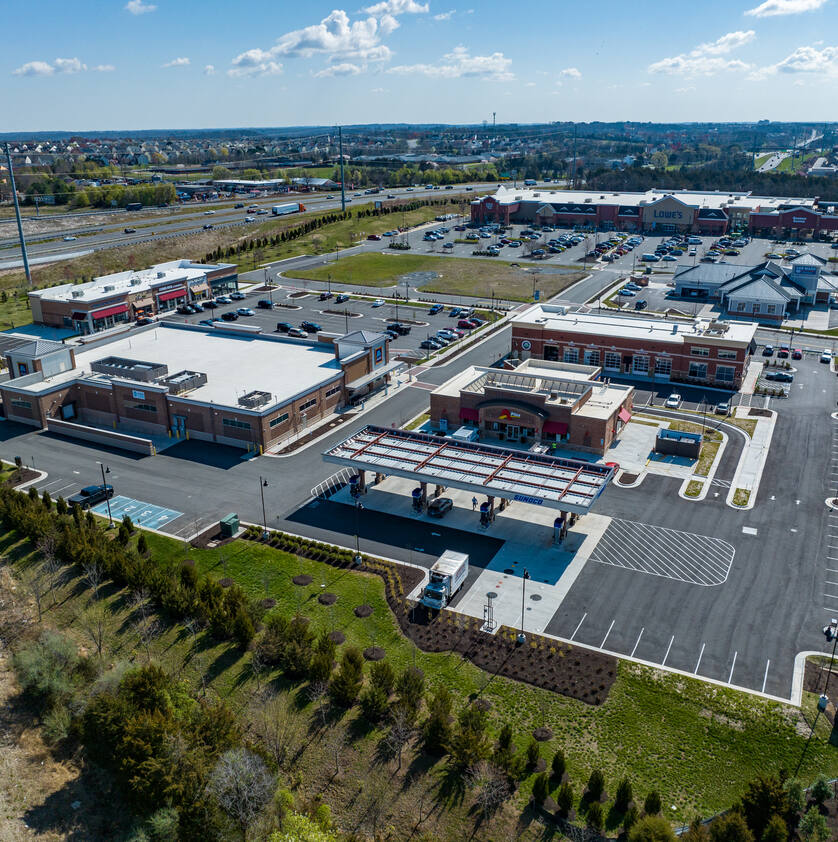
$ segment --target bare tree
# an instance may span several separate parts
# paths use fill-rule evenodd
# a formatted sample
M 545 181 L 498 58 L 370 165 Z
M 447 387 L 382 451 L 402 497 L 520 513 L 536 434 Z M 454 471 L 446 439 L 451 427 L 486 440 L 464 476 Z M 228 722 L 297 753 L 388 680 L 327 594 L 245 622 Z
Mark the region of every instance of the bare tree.
M 334 731 L 329 742 L 329 750 L 333 760 L 335 769 L 334 773 L 334 777 L 340 777 L 342 769 L 342 754 L 347 742 L 347 738 L 343 729 L 338 727 Z
M 251 706 L 250 718 L 251 726 L 256 737 L 269 754 L 278 768 L 284 768 L 295 753 L 300 742 L 301 722 L 295 714 L 287 693 L 275 693 L 266 688 L 256 696 Z
M 161 635 L 164 629 L 163 623 L 156 617 L 150 617 L 144 621 L 135 623 L 135 627 L 139 640 L 145 650 L 147 662 L 151 660 L 150 651 L 150 647 L 152 642 Z
M 262 759 L 245 748 L 235 748 L 227 751 L 219 758 L 209 778 L 208 789 L 222 809 L 238 827 L 246 840 L 249 828 L 262 812 L 269 801 L 274 791 L 275 781 Z
M 78 615 L 77 620 L 78 624 L 90 640 L 94 647 L 98 657 L 102 659 L 107 632 L 107 619 L 105 607 L 100 603 L 93 603 Z
M 392 805 L 394 798 L 392 784 L 386 776 L 378 775 L 368 780 L 364 790 L 365 794 L 363 809 L 363 822 L 369 827 L 373 839 L 378 838 L 378 827 Z
M 41 622 L 42 618 L 44 598 L 50 589 L 48 580 L 44 568 L 40 565 L 38 565 L 28 572 L 24 580 L 26 587 L 36 606 L 38 617 L 38 622 Z
M 494 813 L 510 795 L 510 787 L 505 773 L 488 761 L 484 760 L 472 765 L 466 772 L 466 778 L 470 786 L 476 789 L 475 798 L 476 803 L 483 816 L 487 817 Z
M 43 566 L 48 578 L 49 587 L 52 597 L 52 606 L 54 607 L 57 602 L 57 596 L 56 591 L 60 580 L 62 569 L 62 565 L 56 555 L 56 535 L 52 532 L 48 532 L 41 537 L 37 544 L 37 550 L 43 561 Z
M 414 729 L 412 719 L 409 713 L 402 707 L 400 706 L 395 708 L 392 718 L 392 722 L 391 727 L 385 739 L 388 749 L 397 756 L 398 765 L 397 772 L 402 768 L 402 762 L 403 750 L 414 734 Z
M 307 695 L 310 701 L 317 704 L 317 713 L 320 720 L 320 725 L 322 729 L 326 726 L 326 720 L 328 712 L 328 692 L 329 686 L 327 681 L 323 680 L 318 680 L 311 683 L 307 690 Z
M 251 673 L 256 683 L 257 692 L 261 690 L 261 682 L 262 676 L 267 668 L 267 664 L 260 648 L 256 647 L 251 654 L 251 660 L 249 665 Z
M 83 565 L 83 577 L 88 586 L 93 592 L 92 598 L 95 600 L 98 599 L 98 593 L 103 577 L 102 569 L 96 562 L 91 562 Z

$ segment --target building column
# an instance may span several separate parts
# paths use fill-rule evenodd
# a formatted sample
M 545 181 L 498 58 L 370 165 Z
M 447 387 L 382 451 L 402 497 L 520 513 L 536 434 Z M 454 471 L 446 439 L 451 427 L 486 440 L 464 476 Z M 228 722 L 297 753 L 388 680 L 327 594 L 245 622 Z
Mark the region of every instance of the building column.
M 427 482 L 423 481 L 424 482 L 420 482 L 421 494 L 421 503 L 423 508 L 425 508 L 427 504 Z
M 358 472 L 359 478 L 358 487 L 361 494 L 366 493 L 366 471 L 361 468 Z

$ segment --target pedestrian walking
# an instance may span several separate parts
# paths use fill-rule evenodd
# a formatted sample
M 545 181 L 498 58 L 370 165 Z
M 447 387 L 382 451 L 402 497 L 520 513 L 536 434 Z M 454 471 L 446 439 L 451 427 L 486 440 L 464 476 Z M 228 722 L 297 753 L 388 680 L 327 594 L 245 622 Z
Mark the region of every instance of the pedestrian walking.
M 478 503 L 477 497 L 473 497 L 472 500 L 472 505 L 473 511 L 475 511 L 477 507 Z

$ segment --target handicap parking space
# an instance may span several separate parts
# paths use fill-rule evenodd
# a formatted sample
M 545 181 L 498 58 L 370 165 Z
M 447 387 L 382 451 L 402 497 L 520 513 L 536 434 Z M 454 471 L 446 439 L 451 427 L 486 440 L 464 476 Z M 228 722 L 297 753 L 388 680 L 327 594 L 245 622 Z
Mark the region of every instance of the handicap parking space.
M 116 521 L 120 521 L 125 515 L 129 516 L 134 524 L 151 529 L 162 529 L 178 518 L 182 516 L 182 512 L 120 495 L 110 499 L 110 515 Z M 108 503 L 102 503 L 92 508 L 93 512 L 102 516 L 108 517 Z

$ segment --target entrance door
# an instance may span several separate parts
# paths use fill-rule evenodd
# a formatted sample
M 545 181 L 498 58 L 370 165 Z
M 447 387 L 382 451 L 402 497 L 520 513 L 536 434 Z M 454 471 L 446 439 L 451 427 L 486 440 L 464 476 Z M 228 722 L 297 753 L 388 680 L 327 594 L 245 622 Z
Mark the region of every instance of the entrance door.
M 507 425 L 506 430 L 507 434 L 507 438 L 511 440 L 514 439 L 518 439 L 520 436 L 520 427 L 516 425 Z

